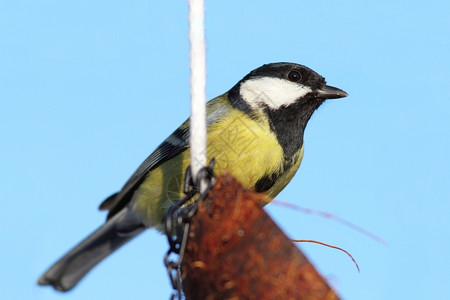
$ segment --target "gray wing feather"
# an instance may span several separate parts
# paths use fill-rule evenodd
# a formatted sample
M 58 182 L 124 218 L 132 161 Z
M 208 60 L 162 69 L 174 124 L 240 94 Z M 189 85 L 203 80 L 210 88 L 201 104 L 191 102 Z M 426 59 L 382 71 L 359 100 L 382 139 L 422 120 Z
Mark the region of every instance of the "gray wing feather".
M 163 142 L 138 168 L 124 185 L 120 192 L 109 197 L 100 205 L 100 209 L 109 209 L 108 218 L 109 219 L 128 204 L 135 190 L 145 178 L 146 175 L 153 169 L 157 167 L 164 162 L 174 157 L 187 149 L 189 141 L 189 127 L 178 129 Z

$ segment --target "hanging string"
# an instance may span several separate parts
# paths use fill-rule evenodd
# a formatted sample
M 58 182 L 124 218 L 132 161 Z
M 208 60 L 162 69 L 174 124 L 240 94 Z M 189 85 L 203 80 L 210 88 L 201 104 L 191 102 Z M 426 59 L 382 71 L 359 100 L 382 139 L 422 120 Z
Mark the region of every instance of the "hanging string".
M 210 188 L 214 185 L 215 179 L 213 172 L 214 158 L 206 168 L 206 132 L 206 62 L 204 30 L 204 0 L 188 0 L 189 6 L 189 15 L 188 19 L 189 25 L 191 88 L 190 142 L 190 168 L 186 169 L 184 190 L 185 196 L 181 201 L 174 203 L 168 210 L 164 219 L 164 227 L 170 246 L 164 260 L 174 292 L 171 296 L 171 299 L 182 300 L 182 289 L 181 262 L 183 257 L 190 225 L 190 220 L 197 210 L 197 206 L 184 206 L 192 197 L 200 192 L 200 196 L 197 202 L 205 198 Z M 178 259 L 174 261 L 171 257 L 174 253 L 178 255 Z
M 205 166 L 207 161 L 206 154 L 206 109 L 205 105 L 206 101 L 206 62 L 204 28 L 204 0 L 188 0 L 189 4 L 189 30 L 190 52 L 191 86 L 191 104 L 190 127 L 190 147 L 191 169 L 194 180 L 196 179 L 200 169 Z M 200 181 L 200 188 L 203 189 L 204 185 Z

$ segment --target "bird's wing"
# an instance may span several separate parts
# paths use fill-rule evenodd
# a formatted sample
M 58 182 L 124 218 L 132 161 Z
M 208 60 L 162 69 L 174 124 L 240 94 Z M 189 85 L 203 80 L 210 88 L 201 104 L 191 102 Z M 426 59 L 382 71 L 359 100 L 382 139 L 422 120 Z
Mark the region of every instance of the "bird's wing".
M 189 147 L 189 121 L 186 121 L 183 125 L 172 133 L 151 155 L 147 157 L 144 161 L 132 175 L 119 192 L 112 195 L 102 202 L 100 206 L 100 210 L 109 210 L 108 219 L 122 209 L 130 200 L 133 193 L 140 184 L 145 178 L 148 173 L 166 161 L 174 157 L 184 151 Z
M 131 199 L 134 192 L 142 182 L 150 171 L 156 168 L 160 165 L 181 153 L 189 148 L 189 120 L 187 120 L 164 141 L 136 170 L 118 193 L 112 195 L 102 202 L 99 208 L 102 210 L 109 210 L 108 219 L 110 218 L 128 204 Z M 229 106 L 224 104 L 226 98 L 226 94 L 209 101 L 207 108 L 207 125 L 208 127 L 216 122 L 229 112 L 230 108 Z

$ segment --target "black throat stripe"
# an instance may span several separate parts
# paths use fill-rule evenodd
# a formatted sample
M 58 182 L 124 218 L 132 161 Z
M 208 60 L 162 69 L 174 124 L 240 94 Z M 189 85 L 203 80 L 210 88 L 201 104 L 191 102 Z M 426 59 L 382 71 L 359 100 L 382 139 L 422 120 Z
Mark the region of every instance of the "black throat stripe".
M 315 110 L 322 104 L 324 100 L 318 99 L 313 97 L 309 97 L 303 101 L 287 107 L 281 107 L 277 109 L 271 109 L 267 108 L 267 114 L 269 118 L 269 124 L 271 129 L 275 134 L 279 143 L 284 151 L 285 159 L 287 162 L 292 161 L 293 156 L 301 149 L 303 142 L 304 131 L 309 120 Z

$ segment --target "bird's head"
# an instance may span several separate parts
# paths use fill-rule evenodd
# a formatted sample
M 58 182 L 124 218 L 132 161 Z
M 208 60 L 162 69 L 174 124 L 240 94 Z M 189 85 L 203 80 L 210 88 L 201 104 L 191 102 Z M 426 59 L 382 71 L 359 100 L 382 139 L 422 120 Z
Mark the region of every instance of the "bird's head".
M 327 99 L 332 99 L 346 97 L 348 93 L 337 88 L 327 85 L 324 78 L 314 71 L 305 66 L 292 63 L 270 63 L 262 66 L 252 71 L 234 86 L 230 92 L 231 96 L 237 99 L 230 99 L 236 102 L 242 102 L 240 105 L 250 110 L 261 108 L 272 110 L 276 110 L 294 105 L 296 106 L 307 103 L 315 108 L 319 107 L 321 103 Z
M 287 157 L 291 157 L 300 150 L 303 145 L 303 134 L 308 121 L 313 113 L 325 100 L 345 97 L 349 95 L 343 90 L 327 85 L 324 78 L 312 70 L 302 65 L 291 63 L 270 63 L 262 66 L 252 71 L 236 84 L 228 93 L 228 99 L 233 107 L 242 111 L 254 119 L 268 120 L 271 131 L 275 134 Z

